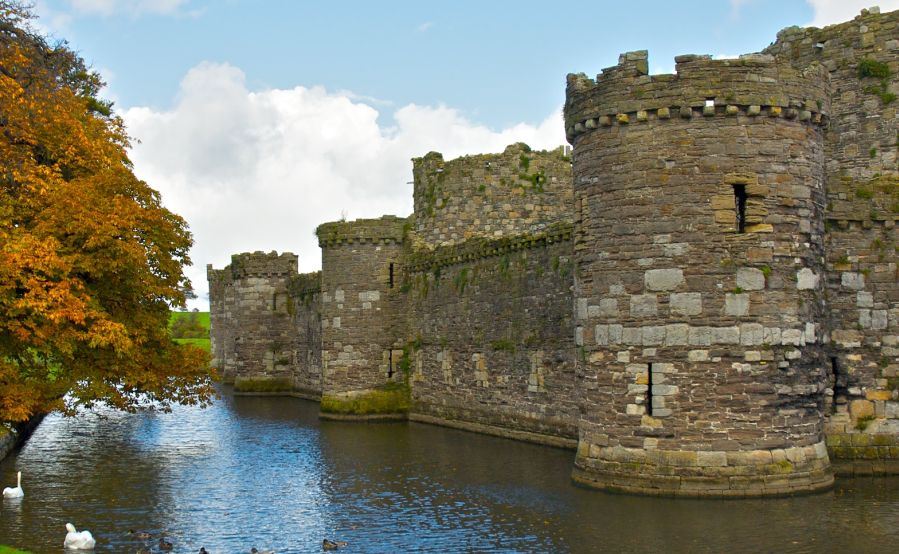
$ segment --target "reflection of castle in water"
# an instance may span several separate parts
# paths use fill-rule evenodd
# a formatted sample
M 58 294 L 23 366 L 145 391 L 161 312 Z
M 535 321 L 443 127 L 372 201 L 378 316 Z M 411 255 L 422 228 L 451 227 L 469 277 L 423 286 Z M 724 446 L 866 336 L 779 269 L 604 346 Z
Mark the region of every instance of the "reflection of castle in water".
M 874 474 L 899 469 L 899 284 L 897 280 L 897 93 L 899 11 L 881 15 L 873 9 L 846 23 L 821 29 L 786 28 L 764 52 L 732 60 L 679 56 L 676 75 L 649 75 L 646 52 L 630 52 L 595 78 L 569 75 L 565 125 L 573 150 L 534 152 L 519 143 L 498 154 L 445 160 L 436 152 L 414 160 L 414 215 L 320 225 L 322 272 L 298 276 L 294 254 L 239 254 L 225 270 L 209 269 L 214 359 L 238 390 L 294 393 L 322 400 L 322 413 L 364 415 L 401 412 L 414 419 L 577 449 L 574 477 L 597 487 L 656 494 L 736 496 L 791 493 L 826 488 L 832 483 L 833 468 Z

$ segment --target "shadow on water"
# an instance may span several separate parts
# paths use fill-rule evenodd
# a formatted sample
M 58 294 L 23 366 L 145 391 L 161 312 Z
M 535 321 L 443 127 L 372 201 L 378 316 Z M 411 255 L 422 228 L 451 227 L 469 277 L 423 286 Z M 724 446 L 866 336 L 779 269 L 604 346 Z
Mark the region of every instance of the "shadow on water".
M 213 553 L 249 552 L 252 546 L 284 553 L 320 552 L 323 537 L 348 541 L 347 552 L 880 552 L 899 539 L 899 478 L 840 480 L 834 492 L 789 499 L 714 501 L 661 499 L 613 495 L 574 487 L 569 480 L 573 452 L 418 424 L 357 424 L 318 420 L 318 404 L 290 398 L 232 397 L 225 393 L 210 409 L 178 408 L 172 413 L 89 414 L 69 419 L 54 415 L 47 417 L 24 448 L 0 464 L 0 481 L 5 487 L 21 469 L 25 499 L 0 503 L 0 542 L 29 548 L 38 553 L 60 552 L 66 521 L 91 530 L 98 540 L 97 552 L 132 552 L 143 543 L 127 532 L 131 529 L 152 533 L 154 543 L 163 532 L 178 552 L 197 552 L 201 545 Z

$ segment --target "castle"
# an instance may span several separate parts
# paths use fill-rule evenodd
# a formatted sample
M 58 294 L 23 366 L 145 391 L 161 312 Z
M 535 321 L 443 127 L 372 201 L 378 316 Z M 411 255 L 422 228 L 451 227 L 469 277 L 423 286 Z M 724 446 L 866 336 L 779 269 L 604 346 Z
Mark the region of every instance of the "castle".
M 564 124 L 572 149 L 536 152 L 519 143 L 500 153 L 447 160 L 433 152 L 414 160 L 414 212 L 411 216 L 325 223 L 316 230 L 322 253 L 322 272 L 298 274 L 295 254 L 238 254 L 222 271 L 209 268 L 213 357 L 223 376 L 238 392 L 292 394 L 320 400 L 323 418 L 406 418 L 575 449 L 573 479 L 588 486 L 636 493 L 697 496 L 758 496 L 816 491 L 832 486 L 834 473 L 875 474 L 899 472 L 899 283 L 896 222 L 899 217 L 899 13 L 870 9 L 849 22 L 824 28 L 787 28 L 763 52 L 725 61 L 692 55 L 677 57 L 675 75 L 648 75 L 647 52 L 631 52 L 593 79 L 569 74 Z

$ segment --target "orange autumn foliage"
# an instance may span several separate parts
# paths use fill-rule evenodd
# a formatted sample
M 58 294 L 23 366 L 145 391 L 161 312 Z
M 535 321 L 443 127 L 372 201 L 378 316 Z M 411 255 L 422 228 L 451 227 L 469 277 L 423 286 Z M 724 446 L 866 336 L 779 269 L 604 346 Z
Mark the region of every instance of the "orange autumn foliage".
M 20 421 L 39 413 L 101 402 L 130 411 L 146 403 L 206 403 L 213 393 L 207 353 L 191 346 L 174 344 L 167 329 L 170 307 L 183 305 L 190 285 L 183 272 L 192 240 L 185 221 L 162 206 L 159 194 L 134 175 L 126 153 L 129 142 L 122 120 L 111 112 L 111 105 L 96 98 L 102 82 L 65 44 L 52 46 L 27 26 L 31 16 L 19 2 L 0 0 L 0 277 L 0 420 Z

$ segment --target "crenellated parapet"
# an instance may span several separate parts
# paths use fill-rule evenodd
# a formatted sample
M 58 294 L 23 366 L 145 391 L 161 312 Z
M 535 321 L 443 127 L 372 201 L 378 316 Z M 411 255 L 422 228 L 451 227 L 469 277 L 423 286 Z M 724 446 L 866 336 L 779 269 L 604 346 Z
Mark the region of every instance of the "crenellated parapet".
M 712 60 L 710 56 L 687 55 L 675 57 L 677 74 L 651 75 L 647 74 L 648 56 L 646 51 L 623 53 L 617 66 L 604 70 L 593 80 L 582 74 L 569 74 L 565 110 L 566 133 L 569 142 L 574 142 L 578 135 L 603 127 L 645 124 L 651 122 L 668 122 L 672 124 L 697 118 L 720 118 L 741 116 L 789 119 L 820 126 L 827 123 L 830 101 L 828 73 L 823 67 L 815 65 L 798 70 L 777 62 L 772 55 L 752 54 L 735 59 Z

